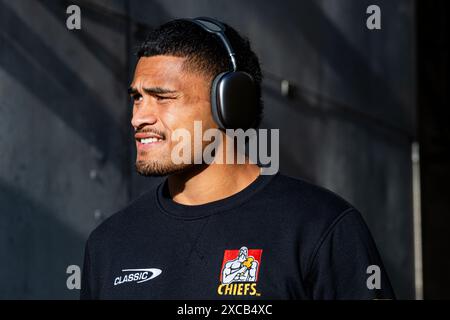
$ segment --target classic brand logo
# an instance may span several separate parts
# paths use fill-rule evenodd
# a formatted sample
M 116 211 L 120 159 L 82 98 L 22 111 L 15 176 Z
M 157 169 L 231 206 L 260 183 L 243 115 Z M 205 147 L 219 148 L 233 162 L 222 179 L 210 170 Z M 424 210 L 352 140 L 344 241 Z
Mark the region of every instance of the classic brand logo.
M 114 281 L 114 286 L 130 282 L 142 283 L 153 279 L 160 275 L 162 272 L 162 270 L 155 268 L 144 268 L 142 269 L 123 269 L 122 272 L 127 274 L 120 276 L 116 277 Z
M 260 265 L 261 263 L 262 249 L 249 249 L 245 246 L 237 250 L 225 250 L 220 276 L 220 284 L 217 291 L 219 295 L 247 295 L 260 296 L 256 289 Z

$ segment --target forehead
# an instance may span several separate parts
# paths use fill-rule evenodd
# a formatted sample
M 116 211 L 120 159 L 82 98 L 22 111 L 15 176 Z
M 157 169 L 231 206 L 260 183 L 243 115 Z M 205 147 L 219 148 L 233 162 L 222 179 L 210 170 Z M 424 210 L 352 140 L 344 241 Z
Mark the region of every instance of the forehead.
M 141 57 L 137 63 L 132 84 L 133 86 L 146 85 L 163 85 L 165 84 L 174 86 L 180 83 L 180 74 L 185 73 L 183 69 L 183 64 L 186 58 L 179 57 L 158 55 L 160 56 L 145 57 Z

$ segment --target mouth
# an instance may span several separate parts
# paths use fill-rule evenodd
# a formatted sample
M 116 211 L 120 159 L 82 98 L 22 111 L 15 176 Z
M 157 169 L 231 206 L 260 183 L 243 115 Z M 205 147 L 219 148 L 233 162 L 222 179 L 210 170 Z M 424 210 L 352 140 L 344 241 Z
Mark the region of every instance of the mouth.
M 153 133 L 136 133 L 135 135 L 135 139 L 137 143 L 138 148 L 147 148 L 161 143 L 165 140 L 163 136 Z
M 145 145 L 163 141 L 163 139 L 155 138 L 140 138 L 136 139 L 138 142 L 139 143 Z

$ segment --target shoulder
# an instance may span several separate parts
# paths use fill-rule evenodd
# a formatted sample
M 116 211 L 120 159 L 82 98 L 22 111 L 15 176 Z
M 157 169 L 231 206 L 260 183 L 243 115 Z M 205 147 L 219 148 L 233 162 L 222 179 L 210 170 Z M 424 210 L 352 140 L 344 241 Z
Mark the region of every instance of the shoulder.
M 271 215 L 277 218 L 286 235 L 290 235 L 296 238 L 302 244 L 303 260 L 309 262 L 313 253 L 326 236 L 338 225 L 345 229 L 347 225 L 352 228 L 362 220 L 358 210 L 340 196 L 331 191 L 301 179 L 294 178 L 279 174 L 273 180 L 266 192 L 265 198 L 272 199 L 273 204 L 271 205 L 272 211 Z
M 344 212 L 354 208 L 350 203 L 335 193 L 327 189 L 301 179 L 287 176 L 279 173 L 272 181 L 270 192 L 276 195 L 276 200 L 279 206 L 283 207 L 303 216 L 307 216 L 313 219 L 324 219 L 330 222 L 336 219 Z

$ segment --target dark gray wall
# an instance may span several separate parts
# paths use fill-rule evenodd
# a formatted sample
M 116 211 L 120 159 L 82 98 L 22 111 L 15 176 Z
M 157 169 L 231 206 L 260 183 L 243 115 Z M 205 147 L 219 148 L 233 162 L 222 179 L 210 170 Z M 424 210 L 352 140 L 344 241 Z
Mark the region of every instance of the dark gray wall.
M 65 2 L 20 0 L 16 1 L 0 1 L 0 151 L 0 298 L 76 298 L 79 292 L 66 289 L 66 267 L 72 264 L 81 265 L 84 243 L 88 234 L 101 221 L 101 215 L 109 214 L 125 204 L 129 198 L 129 153 L 128 128 L 124 121 L 128 115 L 126 90 L 127 64 L 127 25 L 94 10 L 82 8 L 82 31 L 68 31 L 66 27 L 66 6 Z
M 224 20 L 250 38 L 264 68 L 265 128 L 280 128 L 282 172 L 307 179 L 333 190 L 354 204 L 362 212 L 374 235 L 399 298 L 414 297 L 413 268 L 410 145 L 415 128 L 414 38 L 413 1 L 376 1 L 382 10 L 382 30 L 370 31 L 365 27 L 367 6 L 372 2 L 359 0 L 337 1 L 245 1 L 240 2 L 220 1 L 110 1 L 34 2 L 22 0 L 11 2 L 0 0 L 1 12 L 0 95 L 0 190 L 0 261 L 8 260 L 11 264 L 1 264 L 0 297 L 73 297 L 77 294 L 65 289 L 65 267 L 69 264 L 81 264 L 82 245 L 88 234 L 101 220 L 94 217 L 95 210 L 101 210 L 103 217 L 111 214 L 158 180 L 138 177 L 133 171 L 134 153 L 130 137 L 129 110 L 125 92 L 135 62 L 130 52 L 145 34 L 145 30 L 176 17 L 210 15 Z M 69 32 L 65 27 L 65 7 L 71 3 L 78 3 L 82 9 L 82 30 Z M 280 94 L 280 82 L 287 78 L 295 87 L 294 97 L 287 99 Z M 19 280 L 9 280 L 18 270 L 21 275 Z M 44 275 L 36 281 L 35 273 Z

